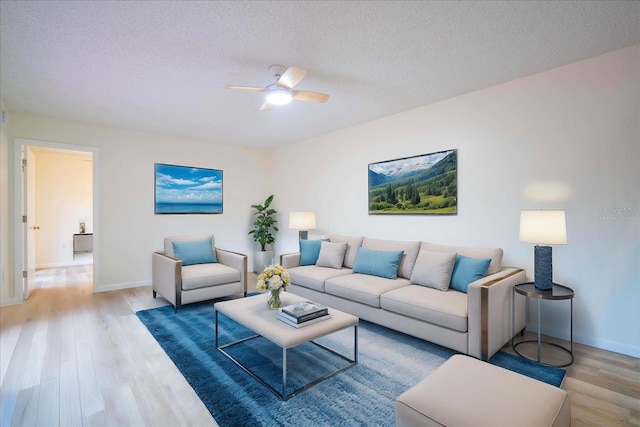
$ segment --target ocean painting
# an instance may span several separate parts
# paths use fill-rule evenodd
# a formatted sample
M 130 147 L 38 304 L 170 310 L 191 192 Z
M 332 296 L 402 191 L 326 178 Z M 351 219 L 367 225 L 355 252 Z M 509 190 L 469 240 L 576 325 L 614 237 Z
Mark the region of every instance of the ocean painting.
M 457 214 L 457 149 L 368 164 L 368 194 L 369 214 L 423 214 L 448 215 Z
M 223 170 L 163 164 L 155 163 L 155 214 L 221 214 L 223 210 Z

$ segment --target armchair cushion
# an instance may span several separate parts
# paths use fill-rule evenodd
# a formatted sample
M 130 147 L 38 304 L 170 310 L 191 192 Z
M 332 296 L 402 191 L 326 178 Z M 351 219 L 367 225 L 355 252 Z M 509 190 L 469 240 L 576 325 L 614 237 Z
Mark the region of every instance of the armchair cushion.
M 187 266 L 182 268 L 182 290 L 189 290 L 237 282 L 240 281 L 240 271 L 228 266 L 218 263 L 210 263 L 208 264 L 198 264 Z
M 216 263 L 217 261 L 213 250 L 211 237 L 200 240 L 184 241 L 172 241 L 175 257 L 181 260 L 183 266 L 188 266 L 196 264 L 201 264 Z

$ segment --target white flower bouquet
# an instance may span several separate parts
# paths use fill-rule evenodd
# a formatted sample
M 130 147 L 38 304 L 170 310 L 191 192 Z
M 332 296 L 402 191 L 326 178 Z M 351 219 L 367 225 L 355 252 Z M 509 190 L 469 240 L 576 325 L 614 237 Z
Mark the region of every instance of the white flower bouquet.
M 280 292 L 285 289 L 290 282 L 290 277 L 289 273 L 285 268 L 278 264 L 274 266 L 268 266 L 262 273 L 258 275 L 258 279 L 256 287 L 260 292 L 269 291 L 270 293 L 269 298 L 267 303 L 270 308 L 278 308 L 280 305 Z

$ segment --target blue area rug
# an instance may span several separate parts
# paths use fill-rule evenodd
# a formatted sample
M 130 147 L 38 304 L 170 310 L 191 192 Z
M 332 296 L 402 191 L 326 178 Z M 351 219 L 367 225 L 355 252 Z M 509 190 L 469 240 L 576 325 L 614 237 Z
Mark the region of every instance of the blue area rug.
M 344 426 L 367 425 L 392 426 L 395 422 L 395 400 L 398 395 L 422 380 L 456 352 L 451 350 L 362 320 L 358 329 L 359 361 L 357 365 L 318 384 L 285 401 L 279 399 L 215 348 L 215 321 L 213 301 L 182 306 L 177 313 L 169 306 L 140 311 L 136 313 L 191 385 L 220 426 L 269 425 L 293 426 L 310 425 Z M 303 384 L 344 366 L 347 362 L 311 344 L 306 344 L 288 351 L 288 385 L 292 390 Z M 282 350 L 265 339 L 259 338 L 226 349 L 275 387 L 281 387 Z M 559 386 L 564 375 L 565 370 L 547 367 L 499 351 L 489 362 Z M 220 344 L 252 335 L 252 331 L 219 314 Z M 323 338 L 320 342 L 349 356 L 353 356 L 353 328 Z M 561 371 L 558 383 L 558 376 L 548 377 L 549 371 Z
M 490 358 L 489 363 L 496 365 L 552 385 L 557 387 L 561 386 L 566 373 L 565 369 L 546 366 L 540 364 L 505 352 L 499 351 Z

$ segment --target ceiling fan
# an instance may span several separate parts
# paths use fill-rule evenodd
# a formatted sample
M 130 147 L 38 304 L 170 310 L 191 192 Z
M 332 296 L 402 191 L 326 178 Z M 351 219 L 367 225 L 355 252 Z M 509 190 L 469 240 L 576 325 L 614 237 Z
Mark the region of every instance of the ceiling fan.
M 272 65 L 268 69 L 275 79 L 275 83 L 268 85 L 264 88 L 256 87 L 229 85 L 225 85 L 224 89 L 231 89 L 266 93 L 265 101 L 259 111 L 271 110 L 274 106 L 282 105 L 290 103 L 293 99 L 310 102 L 325 103 L 329 99 L 329 95 L 321 93 L 308 91 L 292 90 L 307 74 L 306 70 L 292 66 L 287 68 L 281 65 Z

